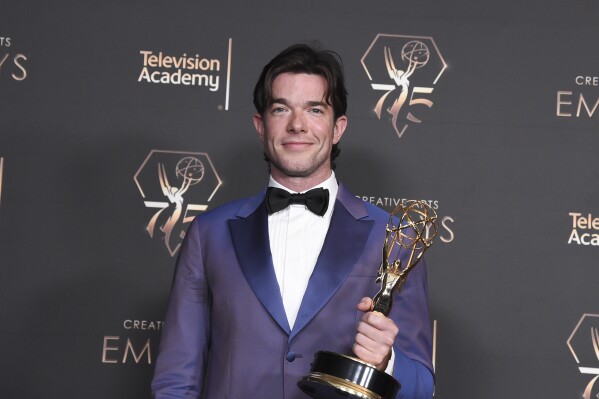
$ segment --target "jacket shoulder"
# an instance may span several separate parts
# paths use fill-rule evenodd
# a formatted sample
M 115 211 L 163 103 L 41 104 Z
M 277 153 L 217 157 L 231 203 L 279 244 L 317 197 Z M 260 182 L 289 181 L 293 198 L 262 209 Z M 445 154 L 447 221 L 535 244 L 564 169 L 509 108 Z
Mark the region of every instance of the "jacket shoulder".
M 196 216 L 192 223 L 211 223 L 221 221 L 226 221 L 226 220 L 238 217 L 245 217 L 253 212 L 262 204 L 264 197 L 264 191 L 254 196 L 238 199 L 211 209 Z

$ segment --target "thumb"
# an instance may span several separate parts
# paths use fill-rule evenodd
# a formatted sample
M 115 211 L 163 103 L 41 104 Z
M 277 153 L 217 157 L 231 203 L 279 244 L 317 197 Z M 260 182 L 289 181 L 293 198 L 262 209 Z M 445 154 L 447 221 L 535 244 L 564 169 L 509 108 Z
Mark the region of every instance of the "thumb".
M 357 309 L 361 311 L 366 312 L 371 311 L 372 309 L 373 302 L 371 298 L 367 297 L 363 297 L 359 303 L 357 305 Z

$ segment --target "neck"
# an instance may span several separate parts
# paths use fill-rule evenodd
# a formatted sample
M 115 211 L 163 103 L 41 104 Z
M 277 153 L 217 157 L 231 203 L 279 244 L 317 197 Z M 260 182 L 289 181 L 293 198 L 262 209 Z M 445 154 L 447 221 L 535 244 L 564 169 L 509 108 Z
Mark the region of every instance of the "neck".
M 277 171 L 273 168 L 271 172 L 272 178 L 280 184 L 289 189 L 296 192 L 303 192 L 308 190 L 322 183 L 328 179 L 331 175 L 331 170 L 324 171 L 316 175 L 312 175 L 307 177 L 294 177 L 285 175 Z

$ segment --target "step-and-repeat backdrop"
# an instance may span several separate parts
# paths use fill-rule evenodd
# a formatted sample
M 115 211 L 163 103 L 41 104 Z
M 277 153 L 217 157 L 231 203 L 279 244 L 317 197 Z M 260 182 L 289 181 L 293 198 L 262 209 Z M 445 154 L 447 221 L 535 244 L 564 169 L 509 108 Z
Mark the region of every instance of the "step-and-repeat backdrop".
M 61 0 L 44 2 L 7 0 L 0 5 L 0 397 L 8 399 L 67 398 L 148 398 L 174 265 L 187 226 L 194 216 L 239 197 L 251 195 L 266 186 L 267 170 L 252 122 L 251 92 L 263 64 L 291 43 L 317 40 L 343 57 L 349 92 L 349 126 L 342 142 L 336 175 L 358 196 L 388 211 L 406 199 L 424 199 L 439 213 L 440 233 L 428 257 L 431 311 L 435 336 L 436 398 L 597 398 L 599 390 L 599 186 L 599 2 L 590 0 L 476 1 L 365 0 L 280 2 L 129 0 L 100 2 Z

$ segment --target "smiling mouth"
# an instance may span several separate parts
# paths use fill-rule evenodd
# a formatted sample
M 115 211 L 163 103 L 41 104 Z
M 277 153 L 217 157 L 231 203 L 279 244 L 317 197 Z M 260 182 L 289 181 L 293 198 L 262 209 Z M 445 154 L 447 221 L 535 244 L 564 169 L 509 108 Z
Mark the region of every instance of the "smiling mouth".
M 287 143 L 283 143 L 283 146 L 287 148 L 302 147 L 303 147 L 311 145 L 313 144 L 309 142 L 285 142 Z

